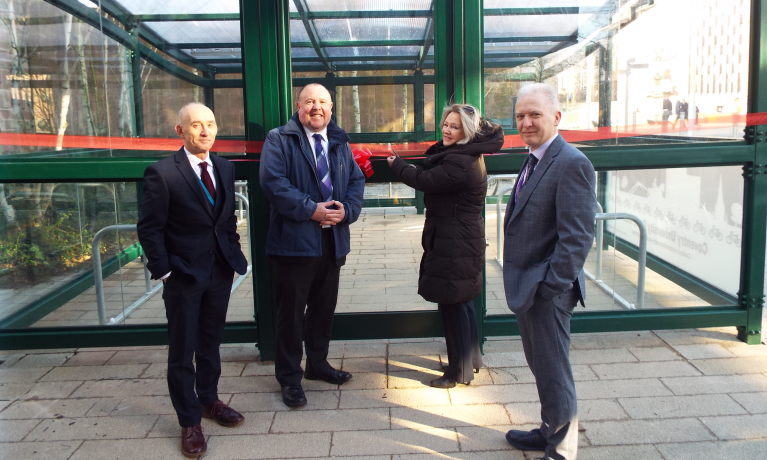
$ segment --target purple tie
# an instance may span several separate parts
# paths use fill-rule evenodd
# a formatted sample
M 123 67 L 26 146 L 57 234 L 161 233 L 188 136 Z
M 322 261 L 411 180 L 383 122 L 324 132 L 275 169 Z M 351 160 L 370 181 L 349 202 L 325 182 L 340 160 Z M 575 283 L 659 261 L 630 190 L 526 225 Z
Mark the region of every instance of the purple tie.
M 323 137 L 319 134 L 314 134 L 313 136 L 315 143 L 315 152 L 317 164 L 317 171 L 321 184 L 321 193 L 324 201 L 327 202 L 332 200 L 332 186 L 327 159 L 321 143 Z
M 536 157 L 531 153 L 528 157 L 527 165 L 519 177 L 519 181 L 517 187 L 514 200 L 516 205 L 521 190 L 529 178 L 538 161 L 537 157 Z

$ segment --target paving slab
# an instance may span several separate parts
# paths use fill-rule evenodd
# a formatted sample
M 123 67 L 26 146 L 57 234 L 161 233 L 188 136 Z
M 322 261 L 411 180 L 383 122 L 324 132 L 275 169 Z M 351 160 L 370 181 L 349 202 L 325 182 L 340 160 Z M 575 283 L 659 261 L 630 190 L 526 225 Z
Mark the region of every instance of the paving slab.
M 121 365 L 85 366 L 74 366 L 58 367 L 53 369 L 39 380 L 45 382 L 62 381 L 80 381 L 93 380 L 116 379 L 124 379 L 139 378 L 149 364 L 123 364 Z
M 42 382 L 34 384 L 26 393 L 20 396 L 20 399 L 28 400 L 47 399 L 53 399 L 66 398 L 73 394 L 73 393 L 85 383 L 81 381 L 67 381 L 63 382 Z
M 755 374 L 751 375 L 731 375 L 713 376 L 679 377 L 661 378 L 661 380 L 673 393 L 678 395 L 699 394 L 733 393 L 752 392 L 767 392 L 767 376 L 760 374 Z
M 752 459 L 764 458 L 767 453 L 767 440 L 751 440 L 747 441 L 733 441 L 711 442 L 688 443 L 682 444 L 659 444 L 655 446 L 662 454 L 665 460 L 719 460 Z
M 385 408 L 377 409 L 368 409 L 321 410 L 307 411 L 282 411 L 275 414 L 270 433 L 277 433 L 331 432 L 365 430 L 388 430 L 390 426 L 390 419 L 389 410 Z
M 84 417 L 87 413 L 100 399 L 86 398 L 88 399 L 72 399 L 36 400 L 28 401 L 20 400 L 15 402 L 0 413 L 0 419 L 33 419 L 71 417 Z
M 239 411 L 244 412 L 267 411 L 283 411 L 290 410 L 295 411 L 324 410 L 337 409 L 339 406 L 340 392 L 336 391 L 306 391 L 307 405 L 300 408 L 293 409 L 286 407 L 282 400 L 282 396 L 280 392 L 265 393 L 239 393 L 234 395 L 230 401 L 229 405 Z
M 521 402 L 533 402 L 538 401 L 538 393 L 535 384 L 519 384 L 517 385 L 499 385 L 472 387 L 456 387 L 449 390 L 452 404 L 459 405 L 504 403 Z
M 635 446 L 621 446 L 599 447 L 585 447 L 579 448 L 578 455 L 578 460 L 606 460 L 625 459 L 648 460 L 671 460 L 661 455 L 654 445 L 637 445 Z M 704 459 L 708 457 L 698 457 L 696 460 Z M 690 445 L 686 443 L 682 445 Z
M 66 460 L 70 458 L 75 450 L 81 445 L 82 441 L 58 441 L 54 442 L 34 442 L 0 443 L 0 458 L 7 459 L 20 459 L 59 460 Z M 97 457 L 90 457 L 92 459 Z M 100 459 L 105 457 L 98 457 Z
M 444 454 L 439 453 L 427 454 L 414 454 L 394 455 L 390 458 L 393 460 L 525 460 L 525 455 L 520 451 L 510 451 L 504 450 L 502 451 L 464 452 Z M 376 457 L 358 457 L 357 460 L 372 460 Z M 342 459 L 347 460 L 347 458 Z
M 735 356 L 734 354 L 729 351 L 719 343 L 706 343 L 702 344 L 676 345 L 672 347 L 685 358 L 689 360 L 695 360 L 711 358 L 729 358 Z
M 424 429 L 407 429 L 368 431 L 354 431 L 334 433 L 330 456 L 374 455 L 437 452 L 442 453 L 459 451 L 457 434 L 453 429 L 431 428 Z
M 35 367 L 33 368 L 21 368 L 17 369 L 13 368 L 6 368 L 0 369 L 0 384 L 24 383 L 35 382 L 53 369 L 53 367 Z
M 38 420 L 0 420 L 0 443 L 15 442 L 20 441 L 38 425 L 42 421 Z
M 47 419 L 40 422 L 33 431 L 28 434 L 25 440 L 30 441 L 82 440 L 91 439 L 111 439 L 142 438 L 147 435 L 157 420 L 157 416 L 127 416 L 123 417 L 98 417 L 76 418 Z
M 682 360 L 683 359 L 675 350 L 668 347 L 632 347 L 627 349 L 640 361 L 650 362 Z
M 172 438 L 135 439 L 127 440 L 85 440 L 69 460 L 123 460 L 130 459 L 153 460 L 166 460 L 177 459 L 181 460 L 185 458 L 180 452 L 180 437 Z
M 697 418 L 681 418 L 668 420 L 638 420 L 591 422 L 584 422 L 580 425 L 585 429 L 585 433 L 592 445 L 621 445 L 700 441 L 716 440 L 714 436 Z
M 373 390 L 346 390 L 341 392 L 340 409 L 405 406 L 430 405 L 450 405 L 450 397 L 447 390 L 432 388 L 420 388 L 418 389 L 395 389 Z
M 759 413 L 767 413 L 767 392 L 763 392 L 759 393 L 740 393 L 730 394 L 731 397 L 745 408 L 749 412 L 754 414 Z M 0 416 L 2 416 L 1 412 Z
M 244 460 L 267 459 L 291 459 L 301 457 L 327 457 L 331 448 L 331 433 L 307 433 L 302 435 L 299 443 L 295 434 L 276 434 L 237 436 L 211 436 L 208 443 L 208 453 L 204 458 L 208 460 Z
M 699 371 L 689 363 L 681 361 L 671 361 L 669 362 L 652 362 L 630 363 L 602 364 L 592 365 L 591 367 L 600 379 L 637 379 L 655 377 L 666 377 L 691 376 L 700 375 Z
M 241 412 L 245 419 L 242 424 L 236 427 L 225 427 L 218 425 L 215 421 L 208 419 L 202 419 L 201 423 L 206 436 L 228 436 L 241 435 L 264 434 L 268 433 L 274 416 L 274 412 Z M 161 415 L 148 434 L 147 438 L 160 437 L 180 438 L 181 430 L 177 417 L 174 413 L 173 415 Z
M 703 373 L 707 375 L 722 375 L 767 373 L 767 357 L 735 357 L 737 358 L 719 359 L 705 359 L 693 361 L 693 365 Z
M 759 414 L 757 415 L 723 416 L 719 417 L 703 417 L 699 420 L 704 424 L 721 440 L 753 439 L 762 438 L 767 438 L 767 414 Z
M 436 427 L 445 428 L 463 426 L 483 426 L 506 425 L 510 423 L 509 416 L 504 406 L 500 404 L 482 404 L 469 406 L 433 406 L 391 407 L 391 424 L 393 429 L 400 428 L 411 428 Z
M 628 397 L 659 396 L 669 396 L 673 393 L 658 379 L 630 379 L 632 380 L 592 381 L 576 381 L 576 392 L 578 400 L 598 399 Z
M 724 394 L 709 395 L 681 396 L 658 397 L 622 398 L 617 400 L 633 419 L 660 418 L 689 417 L 720 415 L 736 415 L 747 414 L 746 410 L 731 397 Z

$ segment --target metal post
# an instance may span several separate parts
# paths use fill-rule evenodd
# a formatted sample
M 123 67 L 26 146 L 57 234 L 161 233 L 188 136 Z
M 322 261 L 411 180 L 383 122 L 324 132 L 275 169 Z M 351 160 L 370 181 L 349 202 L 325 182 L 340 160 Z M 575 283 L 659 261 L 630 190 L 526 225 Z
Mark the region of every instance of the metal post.
M 423 133 L 425 130 L 424 112 L 425 108 L 424 83 L 423 78 L 423 70 L 416 70 L 414 73 L 415 78 L 414 89 L 414 130 L 416 133 L 416 141 L 419 142 L 423 141 Z
M 91 246 L 94 281 L 99 319 L 99 322 L 102 326 L 108 324 L 106 316 L 103 287 L 103 276 L 101 260 L 99 248 L 100 242 L 105 234 L 115 231 L 136 231 L 136 225 L 114 225 L 103 228 L 94 235 Z
M 767 221 L 767 141 L 764 134 L 767 130 L 767 124 L 748 127 L 746 131 L 746 141 L 754 146 L 754 161 L 744 166 L 743 244 L 741 250 L 741 275 L 739 295 L 739 303 L 747 311 L 747 320 L 745 325 L 738 327 L 738 338 L 748 344 L 759 344 L 761 339 L 763 307 L 764 303 L 765 249 L 767 238 L 767 229 L 765 225 Z M 767 0 L 753 0 L 751 12 L 749 98 L 749 113 L 767 112 L 767 88 L 764 83 L 767 79 Z M 695 107 L 690 105 L 690 111 L 695 113 Z
M 143 109 L 142 77 L 141 76 L 141 59 L 138 51 L 140 42 L 139 37 L 139 26 L 135 25 L 131 31 L 134 38 L 134 49 L 129 52 L 130 58 L 133 96 L 134 120 L 136 129 L 135 133 L 135 137 L 145 137 Z

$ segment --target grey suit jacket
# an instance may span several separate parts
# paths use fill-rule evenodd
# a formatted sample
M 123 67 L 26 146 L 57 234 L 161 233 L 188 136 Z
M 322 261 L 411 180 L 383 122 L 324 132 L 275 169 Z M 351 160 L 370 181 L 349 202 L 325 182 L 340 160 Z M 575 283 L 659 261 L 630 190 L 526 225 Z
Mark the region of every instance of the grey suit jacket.
M 581 304 L 585 298 L 585 281 L 583 267 L 594 240 L 594 221 L 597 208 L 595 190 L 596 176 L 592 164 L 581 152 L 568 143 L 558 134 L 522 189 L 516 206 L 509 200 L 504 220 L 505 238 L 503 261 L 504 286 L 508 306 L 512 312 L 521 313 L 533 306 L 536 293 L 549 301 L 575 287 L 579 289 Z M 512 195 L 516 193 L 516 185 Z

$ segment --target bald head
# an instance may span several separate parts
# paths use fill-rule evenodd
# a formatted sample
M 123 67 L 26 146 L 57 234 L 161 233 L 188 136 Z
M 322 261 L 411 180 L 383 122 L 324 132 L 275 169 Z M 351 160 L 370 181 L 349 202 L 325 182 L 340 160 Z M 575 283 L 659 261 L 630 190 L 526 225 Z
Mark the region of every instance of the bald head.
M 327 126 L 331 119 L 333 105 L 330 94 L 326 88 L 319 84 L 314 83 L 305 86 L 299 93 L 297 105 L 299 120 L 303 126 L 313 132 L 320 132 Z
M 178 113 L 178 123 L 175 128 L 178 135 L 184 139 L 184 145 L 189 152 L 195 155 L 200 155 L 207 158 L 207 154 L 214 143 L 217 131 L 217 127 L 214 114 L 210 109 L 203 104 L 196 102 L 192 102 L 182 107 Z

